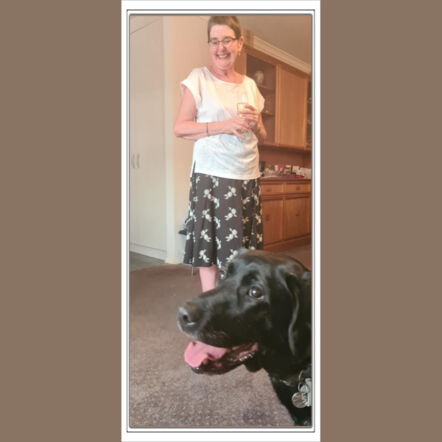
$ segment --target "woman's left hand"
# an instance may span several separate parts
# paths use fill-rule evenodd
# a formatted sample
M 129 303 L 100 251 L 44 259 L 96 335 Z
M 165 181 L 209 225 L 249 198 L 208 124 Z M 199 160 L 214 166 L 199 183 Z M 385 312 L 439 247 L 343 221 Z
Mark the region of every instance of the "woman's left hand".
M 259 118 L 259 113 L 254 107 L 249 104 L 247 104 L 243 109 L 240 114 L 241 117 L 245 118 L 248 124 L 250 129 L 254 130 L 256 125 L 258 124 Z

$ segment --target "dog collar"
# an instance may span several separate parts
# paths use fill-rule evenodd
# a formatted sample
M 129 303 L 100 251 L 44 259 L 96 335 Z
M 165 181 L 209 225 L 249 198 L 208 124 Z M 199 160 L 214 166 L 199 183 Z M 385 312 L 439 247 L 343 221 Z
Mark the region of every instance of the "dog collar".
M 277 381 L 282 383 L 290 387 L 294 387 L 297 385 L 298 391 L 293 394 L 291 399 L 292 403 L 296 408 L 300 408 L 311 407 L 312 403 L 312 377 L 307 377 L 309 378 L 304 377 L 304 370 L 301 370 L 297 376 L 293 375 L 285 379 L 278 379 Z M 310 373 L 309 369 L 307 373 Z
M 298 387 L 298 392 L 294 393 L 291 399 L 293 405 L 297 408 L 311 407 L 312 401 L 312 378 L 305 378 L 303 382 L 299 382 Z
M 305 369 L 301 369 L 298 374 L 294 374 L 289 376 L 285 378 L 274 378 L 275 381 L 282 383 L 287 386 L 292 387 L 298 386 L 298 387 L 303 384 L 306 378 L 305 379 L 304 373 Z M 310 371 L 307 372 L 310 373 Z

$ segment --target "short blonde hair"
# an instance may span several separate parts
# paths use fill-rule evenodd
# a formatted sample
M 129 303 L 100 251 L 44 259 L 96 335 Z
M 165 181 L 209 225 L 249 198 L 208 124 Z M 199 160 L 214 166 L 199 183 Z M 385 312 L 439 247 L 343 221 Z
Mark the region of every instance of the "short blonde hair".
M 208 23 L 208 42 L 210 39 L 210 34 L 211 28 L 215 25 L 225 25 L 231 28 L 234 32 L 237 39 L 238 39 L 242 36 L 240 22 L 236 16 L 224 16 L 218 15 L 216 16 L 211 16 Z

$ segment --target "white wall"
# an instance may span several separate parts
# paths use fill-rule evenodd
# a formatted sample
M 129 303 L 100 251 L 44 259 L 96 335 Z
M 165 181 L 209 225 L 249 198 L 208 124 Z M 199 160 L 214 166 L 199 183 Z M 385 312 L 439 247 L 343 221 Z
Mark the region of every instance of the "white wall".
M 147 16 L 140 15 L 131 17 L 130 50 L 130 160 L 135 155 L 135 167 L 130 166 L 130 250 L 150 256 L 159 257 L 169 263 L 181 263 L 184 251 L 185 236 L 178 234 L 187 215 L 189 182 L 193 145 L 193 141 L 176 138 L 173 133 L 173 125 L 181 98 L 180 82 L 196 67 L 206 65 L 210 62 L 207 41 L 207 18 L 199 16 Z M 137 162 L 138 154 L 140 158 L 140 167 Z
M 189 16 L 185 21 L 182 16 L 169 16 L 164 18 L 165 64 L 166 81 L 165 86 L 165 130 L 166 152 L 167 230 L 167 254 L 166 261 L 172 263 L 182 262 L 185 236 L 176 233 L 181 229 L 187 214 L 190 170 L 192 157 L 193 141 L 176 138 L 173 133 L 173 123 L 176 116 L 181 98 L 180 82 L 188 75 L 193 68 L 209 64 L 210 59 L 207 41 L 207 20 L 198 16 Z

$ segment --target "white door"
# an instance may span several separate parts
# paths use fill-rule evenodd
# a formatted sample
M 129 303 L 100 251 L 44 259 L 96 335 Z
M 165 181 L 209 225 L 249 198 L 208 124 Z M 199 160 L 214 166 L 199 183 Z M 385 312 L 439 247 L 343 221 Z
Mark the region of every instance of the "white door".
M 164 124 L 163 25 L 161 17 L 136 16 L 131 17 L 129 91 L 129 118 L 130 138 L 129 142 L 130 192 L 130 250 L 149 256 L 164 259 L 166 255 L 166 233 L 165 222 L 166 216 Z

